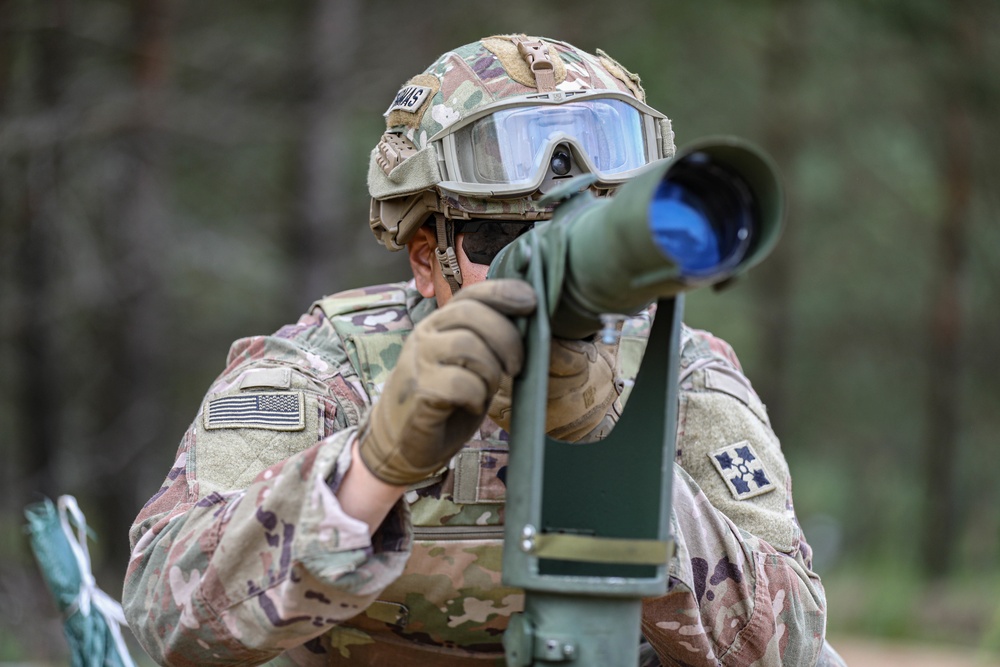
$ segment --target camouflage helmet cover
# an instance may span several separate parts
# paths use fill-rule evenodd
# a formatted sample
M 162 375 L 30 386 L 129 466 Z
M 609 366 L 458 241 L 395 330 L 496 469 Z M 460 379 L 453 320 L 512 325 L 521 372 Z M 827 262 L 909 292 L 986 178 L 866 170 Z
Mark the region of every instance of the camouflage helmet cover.
M 438 154 L 430 139 L 483 107 L 505 99 L 539 92 L 546 85 L 553 91 L 605 90 L 645 101 L 639 78 L 598 48 L 594 56 L 562 41 L 519 35 L 488 37 L 445 53 L 426 70 L 405 83 L 386 112 L 386 132 L 371 153 L 368 176 L 369 192 L 372 198 L 371 227 L 379 241 L 392 250 L 401 249 L 430 212 L 438 211 L 450 218 L 486 217 L 528 219 L 551 218 L 551 205 L 542 206 L 530 197 L 507 199 L 485 199 L 459 195 L 434 187 L 442 181 L 438 163 Z M 668 157 L 673 151 L 673 135 L 666 121 L 662 134 L 661 154 Z M 540 48 L 548 64 L 541 68 L 531 64 Z

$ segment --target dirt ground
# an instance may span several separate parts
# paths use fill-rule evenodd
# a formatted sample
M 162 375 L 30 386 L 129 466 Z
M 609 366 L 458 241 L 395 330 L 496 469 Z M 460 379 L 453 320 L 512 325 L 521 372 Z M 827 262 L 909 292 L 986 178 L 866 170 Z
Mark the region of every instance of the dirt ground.
M 926 647 L 910 644 L 896 644 L 882 641 L 863 639 L 834 637 L 829 641 L 841 655 L 849 667 L 1000 667 L 1000 659 L 980 654 L 972 649 L 933 647 Z

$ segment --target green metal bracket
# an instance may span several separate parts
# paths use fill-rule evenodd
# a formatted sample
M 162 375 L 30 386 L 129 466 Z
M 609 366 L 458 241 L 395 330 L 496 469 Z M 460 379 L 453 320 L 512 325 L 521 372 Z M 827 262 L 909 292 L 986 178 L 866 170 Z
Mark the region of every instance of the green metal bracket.
M 673 551 L 668 530 L 676 427 L 678 357 L 682 296 L 660 300 L 638 377 L 620 421 L 607 438 L 597 443 L 575 444 L 555 440 L 545 435 L 545 401 L 537 399 L 547 394 L 550 332 L 550 296 L 558 292 L 563 267 L 544 266 L 538 239 L 522 245 L 513 261 L 521 267 L 541 300 L 536 314 L 527 320 L 525 368 L 515 382 L 511 453 L 506 480 L 508 485 L 503 572 L 504 583 L 526 590 L 525 612 L 513 618 L 504 639 L 509 666 L 558 664 L 590 667 L 637 664 L 641 599 L 666 593 L 666 568 Z

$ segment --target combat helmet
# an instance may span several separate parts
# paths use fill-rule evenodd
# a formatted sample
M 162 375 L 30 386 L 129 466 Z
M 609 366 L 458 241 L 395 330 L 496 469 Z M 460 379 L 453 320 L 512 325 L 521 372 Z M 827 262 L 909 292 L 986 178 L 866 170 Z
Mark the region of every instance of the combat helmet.
M 592 187 L 598 194 L 606 194 L 653 162 L 674 155 L 673 133 L 668 118 L 645 104 L 645 94 L 638 77 L 598 48 L 595 56 L 560 41 L 520 34 L 489 37 L 447 52 L 422 73 L 405 82 L 386 111 L 386 130 L 369 158 L 368 186 L 371 197 L 370 227 L 381 244 L 394 251 L 403 248 L 421 226 L 434 218 L 438 238 L 437 258 L 453 291 L 462 283 L 454 248 L 455 227 L 486 221 L 519 222 L 522 228 L 552 217 L 553 204 L 538 202 L 542 194 L 560 180 L 588 171 L 597 177 Z

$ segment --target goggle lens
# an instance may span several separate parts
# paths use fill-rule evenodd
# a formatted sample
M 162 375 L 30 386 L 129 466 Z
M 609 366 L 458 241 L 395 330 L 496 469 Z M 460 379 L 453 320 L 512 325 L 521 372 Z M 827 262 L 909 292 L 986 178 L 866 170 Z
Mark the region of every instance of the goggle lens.
M 612 175 L 640 168 L 648 162 L 642 112 L 622 100 L 608 98 L 574 102 L 558 105 L 523 106 L 499 110 L 456 131 L 455 144 L 464 148 L 458 154 L 459 180 L 470 183 L 516 185 L 529 183 L 545 168 L 554 144 L 564 140 L 572 143 L 600 174 Z

